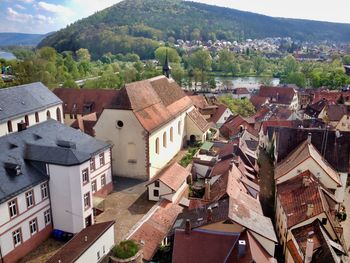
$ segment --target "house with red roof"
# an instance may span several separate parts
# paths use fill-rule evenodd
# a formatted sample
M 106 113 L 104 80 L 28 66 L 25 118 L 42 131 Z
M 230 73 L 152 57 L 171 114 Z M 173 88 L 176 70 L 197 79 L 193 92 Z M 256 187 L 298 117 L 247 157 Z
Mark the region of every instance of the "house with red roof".
M 294 88 L 290 87 L 273 87 L 261 86 L 258 93 L 258 96 L 261 97 L 267 98 L 270 104 L 272 104 L 280 106 L 285 106 L 292 110 L 298 110 L 299 108 L 299 103 L 297 91 Z
M 210 125 L 194 106 L 192 101 L 176 83 L 175 81 L 164 76 L 159 76 L 150 79 L 127 84 L 125 87 L 118 91 L 118 95 L 113 99 L 109 105 L 105 107 L 94 128 L 97 138 L 113 142 L 113 166 L 115 169 L 113 173 L 120 176 L 145 180 L 150 180 L 164 168 L 186 144 L 193 144 L 197 141 L 204 142 L 208 137 Z
M 245 99 L 243 98 L 250 99 L 251 97 L 251 95 L 247 88 L 237 88 L 233 90 L 232 97 L 235 99 Z
M 208 122 L 212 123 L 218 128 L 219 128 L 226 122 L 229 117 L 233 115 L 232 112 L 226 105 L 222 104 L 216 104 L 217 108 L 215 112 L 208 120 Z

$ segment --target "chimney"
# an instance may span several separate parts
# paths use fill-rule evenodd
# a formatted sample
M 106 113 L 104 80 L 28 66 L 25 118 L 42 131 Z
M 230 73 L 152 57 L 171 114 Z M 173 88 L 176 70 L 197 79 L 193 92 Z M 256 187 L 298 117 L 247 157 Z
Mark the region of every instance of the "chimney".
M 207 222 L 211 222 L 212 220 L 212 215 L 213 217 L 212 212 L 212 208 L 209 207 L 207 210 Z
M 205 188 L 204 199 L 206 200 L 210 200 L 210 181 L 209 179 L 205 179 Z
M 306 215 L 309 217 L 312 215 L 314 209 L 314 205 L 312 204 L 308 204 L 307 207 Z
M 315 232 L 311 231 L 308 233 L 308 237 L 306 247 L 305 258 L 304 262 L 306 263 L 310 263 L 312 260 L 314 244 L 312 237 L 314 233 Z
M 243 257 L 246 253 L 246 241 L 244 240 L 239 240 L 238 247 L 238 254 L 239 258 Z
M 190 219 L 187 219 L 185 225 L 185 234 L 190 235 L 191 231 L 191 226 Z
M 310 133 L 308 133 L 308 137 L 307 140 L 308 144 L 311 144 L 312 134 Z
M 17 123 L 17 126 L 18 132 L 25 130 L 26 130 L 27 126 L 27 124 L 22 120 L 21 122 Z

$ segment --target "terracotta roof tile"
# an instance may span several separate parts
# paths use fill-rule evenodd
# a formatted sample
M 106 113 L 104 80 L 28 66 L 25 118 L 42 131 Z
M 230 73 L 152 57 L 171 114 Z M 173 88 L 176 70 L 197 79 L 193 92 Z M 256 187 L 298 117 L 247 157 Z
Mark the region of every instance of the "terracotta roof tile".
M 177 263 L 201 263 L 224 262 L 227 257 L 231 254 L 232 249 L 237 242 L 239 238 L 239 233 L 228 233 L 209 231 L 207 230 L 195 229 L 190 232 L 190 234 L 186 234 L 184 230 L 179 229 L 175 232 L 173 253 L 172 262 Z
M 259 96 L 268 98 L 270 99 L 270 103 L 282 104 L 286 105 L 290 105 L 293 99 L 294 95 L 296 95 L 296 91 L 292 88 L 288 87 L 271 87 L 261 86 L 258 94 Z
M 162 240 L 166 237 L 168 232 L 173 224 L 178 214 L 182 211 L 182 207 L 176 204 L 170 202 L 166 200 L 162 200 L 160 205 L 158 209 L 152 214 L 150 218 L 139 227 L 132 235 L 129 239 L 131 239 L 139 242 L 143 241 L 143 258 L 148 261 L 150 261 L 160 246 Z
M 313 175 L 308 170 L 291 179 L 286 182 L 277 185 L 277 195 L 281 203 L 281 205 L 287 217 L 287 227 L 288 229 L 293 226 L 316 216 L 322 213 L 322 212 L 326 212 L 327 206 L 323 203 L 324 195 L 321 185 Z M 308 204 L 313 204 L 313 209 L 311 214 L 307 215 Z M 309 181 L 309 186 L 305 187 L 303 184 L 303 177 L 307 177 Z
M 64 114 L 73 114 L 86 115 L 91 113 L 96 112 L 98 117 L 100 116 L 104 108 L 108 106 L 111 102 L 117 98 L 118 94 L 118 90 L 98 89 L 84 89 L 62 88 L 57 88 L 52 92 L 63 101 L 63 108 Z M 91 112 L 88 107 L 88 106 L 91 106 Z
M 177 163 L 176 162 L 171 165 L 161 170 L 153 180 L 146 185 L 148 185 L 152 183 L 157 180 L 161 181 L 162 182 L 176 192 L 186 180 L 190 173 L 183 167 Z
M 201 113 L 195 108 L 193 110 L 187 113 L 187 114 L 190 118 L 197 126 L 202 132 L 206 132 L 209 128 L 210 127 L 208 122 L 205 119 Z
M 256 136 L 258 136 L 258 131 L 257 131 L 245 120 L 239 115 L 235 115 L 237 116 L 232 116 L 229 118 L 227 120 L 220 128 L 220 132 L 225 138 L 229 138 L 237 136 L 241 131 L 241 127 L 243 127 L 243 129 L 247 129 L 248 131 L 249 132 Z
M 110 228 L 114 226 L 115 222 L 110 220 L 109 222 L 99 223 L 86 228 L 77 234 L 67 243 L 53 256 L 46 263 L 55 263 L 60 262 L 65 263 L 74 262 L 91 246 Z M 84 240 L 87 236 L 87 241 Z
M 204 109 L 208 107 L 209 105 L 204 96 L 202 95 L 188 95 L 192 102 L 196 107 L 196 108 L 200 109 Z
M 255 95 L 250 98 L 251 103 L 253 104 L 256 110 L 261 108 L 263 105 L 267 103 L 269 99 L 267 97 L 259 96 Z
M 218 108 L 216 109 L 215 114 L 207 121 L 212 122 L 216 124 L 228 108 L 226 105 L 221 104 L 217 104 Z
M 233 93 L 239 95 L 243 95 L 250 94 L 250 92 L 246 89 L 248 88 L 237 88 L 233 90 Z
M 328 120 L 331 121 L 340 121 L 343 116 L 348 114 L 349 116 L 350 114 L 350 106 L 346 105 L 329 105 L 327 109 Z
M 180 113 L 185 111 L 193 105 L 191 100 L 177 84 L 175 81 L 167 79 L 164 75 L 150 79 L 136 82 L 128 84 L 119 91 L 119 96 L 116 97 L 108 107 L 114 109 L 120 109 L 133 110 L 137 118 L 141 124 L 147 131 L 151 132 L 172 119 Z

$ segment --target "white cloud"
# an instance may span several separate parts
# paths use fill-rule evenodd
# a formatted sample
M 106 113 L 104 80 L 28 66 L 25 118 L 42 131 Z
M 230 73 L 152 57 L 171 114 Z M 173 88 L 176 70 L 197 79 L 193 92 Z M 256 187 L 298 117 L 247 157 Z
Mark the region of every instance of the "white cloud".
M 21 13 L 19 13 L 10 7 L 8 7 L 7 10 L 8 19 L 12 21 L 21 22 L 27 22 L 33 19 L 33 16 L 29 14 Z
M 21 2 L 29 4 L 29 3 L 33 3 L 35 1 L 33 0 L 18 0 Z
M 71 9 L 61 5 L 54 4 L 48 3 L 41 1 L 37 3 L 39 8 L 48 12 L 55 13 L 61 16 L 68 16 L 70 17 L 74 15 L 74 13 Z
M 19 4 L 17 4 L 14 6 L 18 9 L 24 10 L 27 9 L 23 6 Z
M 70 7 L 75 10 L 78 16 L 77 18 L 80 18 L 88 16 L 98 11 L 102 10 L 115 4 L 119 2 L 121 2 L 121 0 L 98 0 L 100 1 L 92 0 L 71 0 L 69 4 Z

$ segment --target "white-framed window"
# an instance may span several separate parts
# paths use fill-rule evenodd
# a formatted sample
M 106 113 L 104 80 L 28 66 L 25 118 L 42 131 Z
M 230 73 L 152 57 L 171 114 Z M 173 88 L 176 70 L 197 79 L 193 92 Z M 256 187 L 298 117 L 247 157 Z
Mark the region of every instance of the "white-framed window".
M 105 186 L 106 184 L 106 177 L 104 173 L 101 177 L 101 188 Z
M 37 224 L 37 220 L 36 218 L 30 221 L 29 222 L 29 227 L 31 235 L 36 234 L 38 230 Z
M 47 183 L 45 183 L 41 185 L 41 193 L 42 199 L 46 199 L 48 196 L 48 187 Z
M 89 172 L 87 167 L 86 169 L 82 170 L 82 177 L 83 185 L 87 184 L 89 181 Z
M 100 153 L 99 155 L 99 159 L 100 165 L 101 166 L 105 165 L 105 158 L 104 153 Z
M 105 250 L 105 246 L 103 246 L 103 253 L 104 255 L 106 251 Z
M 17 216 L 18 212 L 17 205 L 17 199 L 15 199 L 8 202 L 8 203 L 10 218 L 12 218 L 16 216 Z
M 95 157 L 93 156 L 90 160 L 90 168 L 91 172 L 95 171 L 96 168 L 95 163 Z
M 51 223 L 51 215 L 50 210 L 46 210 L 44 213 L 44 219 L 45 225 L 47 225 Z
M 22 238 L 21 229 L 19 228 L 12 232 L 14 245 L 16 247 L 22 243 Z
M 171 127 L 170 130 L 170 142 L 173 142 L 173 127 Z
M 178 133 L 180 136 L 181 132 L 181 121 L 179 121 L 178 124 Z
M 95 180 L 91 182 L 92 193 L 95 193 L 97 191 L 97 187 L 96 180 Z
M 165 131 L 163 134 L 163 147 L 166 148 L 167 146 L 167 135 Z
M 158 154 L 159 154 L 159 138 L 156 138 L 155 143 L 155 153 Z
M 86 193 L 85 193 L 83 198 L 84 200 L 84 209 L 88 209 L 89 208 L 91 203 L 90 200 L 90 193 L 88 192 Z
M 26 193 L 25 192 L 26 202 L 27 208 L 31 208 L 34 204 L 34 194 L 32 189 L 31 191 L 30 191 Z

